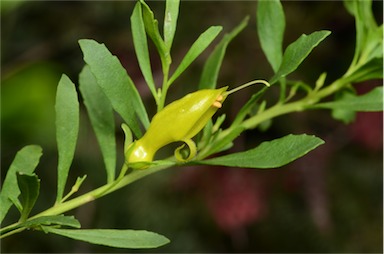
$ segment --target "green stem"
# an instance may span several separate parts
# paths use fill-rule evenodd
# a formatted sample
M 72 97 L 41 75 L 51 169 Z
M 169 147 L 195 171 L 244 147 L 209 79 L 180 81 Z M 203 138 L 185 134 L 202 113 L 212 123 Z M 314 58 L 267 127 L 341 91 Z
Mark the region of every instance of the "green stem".
M 29 220 L 44 216 L 59 215 L 90 202 L 95 200 L 119 189 L 144 177 L 154 173 L 170 167 L 172 165 L 169 164 L 165 165 L 156 166 L 143 170 L 134 170 L 129 174 L 117 179 L 113 182 L 109 183 L 89 192 L 65 202 L 59 203 L 52 207 L 28 219 Z M 1 229 L 1 231 L 6 233 L 1 235 L 0 238 L 2 238 L 22 231 L 26 228 L 21 227 L 17 227 L 22 223 L 18 222 Z M 12 230 L 8 232 L 7 232 L 7 230 Z
M 168 80 L 170 64 L 164 63 L 163 66 L 163 80 L 162 87 L 160 95 L 159 102 L 157 105 L 157 112 L 158 112 L 164 108 L 165 102 L 166 97 L 169 86 Z

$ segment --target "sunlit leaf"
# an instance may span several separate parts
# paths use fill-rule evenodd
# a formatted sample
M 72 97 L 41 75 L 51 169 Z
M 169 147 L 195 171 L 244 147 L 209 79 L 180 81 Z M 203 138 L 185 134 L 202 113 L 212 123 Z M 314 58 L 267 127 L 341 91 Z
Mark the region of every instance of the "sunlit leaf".
M 136 136 L 136 137 L 140 138 L 142 134 L 139 123 L 136 118 L 137 116 L 146 129 L 149 125 L 149 119 L 143 103 L 139 94 L 134 84 L 119 61 L 117 57 L 111 54 L 104 44 L 100 44 L 93 40 L 83 39 L 78 41 L 84 54 L 84 60 L 89 66 L 99 85 L 109 100 L 113 107 L 130 127 Z

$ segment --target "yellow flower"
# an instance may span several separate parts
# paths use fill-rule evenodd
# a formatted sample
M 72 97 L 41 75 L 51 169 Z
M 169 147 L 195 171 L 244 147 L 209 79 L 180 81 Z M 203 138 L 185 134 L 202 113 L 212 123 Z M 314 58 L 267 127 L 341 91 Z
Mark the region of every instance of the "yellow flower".
M 224 87 L 217 89 L 206 89 L 197 91 L 189 94 L 184 97 L 169 104 L 162 110 L 155 114 L 147 131 L 141 139 L 135 141 L 127 148 L 126 155 L 126 160 L 130 166 L 135 167 L 132 163 L 143 162 L 151 162 L 156 152 L 161 148 L 173 142 L 181 141 L 186 142 L 190 149 L 190 153 L 187 159 L 192 159 L 196 153 L 196 148 L 194 143 L 191 139 L 200 132 L 220 107 L 227 96 L 225 92 L 228 87 Z M 178 160 L 183 160 L 182 156 L 176 153 L 182 148 L 175 150 L 175 155 Z M 139 169 L 144 166 L 138 164 Z

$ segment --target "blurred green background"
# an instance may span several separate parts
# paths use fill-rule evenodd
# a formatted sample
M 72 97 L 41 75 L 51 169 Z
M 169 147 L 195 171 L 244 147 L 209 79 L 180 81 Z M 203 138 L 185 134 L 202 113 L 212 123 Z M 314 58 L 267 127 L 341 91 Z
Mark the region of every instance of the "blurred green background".
M 146 229 L 160 233 L 172 239 L 172 243 L 149 252 L 383 252 L 383 222 L 382 132 L 383 122 L 381 113 L 362 113 L 357 115 L 356 122 L 348 125 L 333 120 L 328 111 L 310 111 L 280 117 L 273 120 L 272 125 L 267 131 L 256 130 L 243 133 L 231 151 L 238 151 L 253 147 L 262 141 L 280 137 L 290 133 L 303 133 L 314 134 L 325 140 L 326 144 L 286 167 L 266 171 L 212 167 L 173 168 L 141 180 L 106 197 L 69 212 L 79 219 L 83 228 L 121 228 Z M 44 148 L 44 154 L 36 171 L 41 180 L 41 193 L 33 214 L 54 204 L 57 157 L 54 129 L 54 100 L 57 83 L 62 73 L 66 73 L 75 82 L 83 65 L 82 56 L 77 40 L 89 37 L 106 44 L 110 51 L 118 57 L 138 87 L 150 112 L 154 111 L 154 102 L 142 78 L 134 52 L 130 30 L 130 17 L 135 1 L 1 1 L 1 173 L 2 179 L 17 151 L 27 144 L 39 144 Z M 251 17 L 249 25 L 229 46 L 219 79 L 219 84 L 234 86 L 256 78 L 268 79 L 272 72 L 262 52 L 257 38 L 255 20 L 257 1 L 182 1 L 173 49 L 173 63 L 178 63 L 196 38 L 211 25 L 222 25 L 225 32 L 229 31 L 247 15 Z M 332 35 L 323 42 L 291 77 L 313 84 L 320 74 L 326 70 L 329 82 L 342 75 L 349 65 L 354 51 L 354 20 L 345 10 L 341 1 L 283 1 L 287 21 L 284 44 L 287 45 L 302 34 L 324 29 L 332 30 Z M 1 241 L 1 252 L 130 252 L 125 250 L 92 245 L 38 232 L 25 231 Z M 74 162 L 70 173 L 69 186 L 80 175 L 87 174 L 88 178 L 79 193 L 91 190 L 103 184 L 106 178 L 99 149 L 82 104 L 80 134 Z M 204 62 L 213 47 L 210 47 L 176 82 L 169 95 L 169 101 L 196 89 Z M 252 93 L 248 90 L 236 94 L 225 105 L 228 121 L 233 118 L 241 105 Z M 161 25 L 165 2 L 157 1 L 149 3 Z M 381 79 L 357 85 L 358 91 L 364 92 L 382 83 Z M 154 77 L 161 80 L 161 69 L 156 54 L 152 51 Z M 373 4 L 377 21 L 382 21 L 382 2 L 377 0 Z M 121 166 L 123 134 L 119 128 L 115 130 L 120 151 L 118 160 Z M 13 207 L 3 225 L 18 220 L 18 211 Z M 273 90 L 269 94 L 272 103 L 276 95 Z

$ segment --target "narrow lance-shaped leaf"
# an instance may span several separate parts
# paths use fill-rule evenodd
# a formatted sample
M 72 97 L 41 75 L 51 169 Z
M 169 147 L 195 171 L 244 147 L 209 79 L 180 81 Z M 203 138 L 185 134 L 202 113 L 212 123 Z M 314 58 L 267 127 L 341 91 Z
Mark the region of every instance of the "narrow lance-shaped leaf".
M 199 89 L 214 89 L 216 86 L 219 73 L 224 57 L 227 47 L 232 40 L 245 28 L 248 22 L 249 17 L 245 17 L 239 25 L 234 28 L 231 32 L 226 34 L 210 55 L 206 62 L 205 62 L 199 84 Z
M 74 156 L 79 128 L 79 106 L 77 94 L 75 86 L 72 82 L 66 75 L 62 75 L 57 88 L 55 109 L 56 111 L 56 135 L 58 150 L 58 181 L 56 202 L 60 202 L 62 198 L 70 167 Z
M 372 111 L 383 111 L 383 87 L 376 87 L 369 92 L 363 95 L 357 96 L 352 96 L 344 97 L 340 100 L 337 100 L 332 102 L 320 103 L 313 106 L 313 108 L 326 108 L 337 109 L 335 108 L 346 109 L 352 111 L 363 111 L 367 112 Z
M 285 27 L 285 20 L 284 11 L 281 4 L 279 0 L 262 0 L 258 1 L 257 12 L 257 28 L 258 36 L 260 41 L 261 47 L 266 56 L 268 61 L 271 65 L 275 73 L 277 72 L 281 63 L 283 54 L 282 52 L 283 44 L 283 38 Z
M 26 146 L 18 151 L 7 172 L 6 176 L 4 180 L 0 194 L 0 222 L 2 222 L 12 204 L 12 200 L 16 200 L 20 194 L 20 190 L 17 183 L 17 177 L 16 173 L 21 172 L 29 174 L 33 172 L 38 164 L 40 158 L 42 154 L 42 150 L 40 146 L 33 145 Z
M 20 221 L 25 221 L 28 217 L 37 199 L 39 194 L 40 184 L 40 179 L 38 179 L 37 175 L 33 173 L 32 174 L 28 174 L 20 172 L 17 175 L 18 186 L 19 186 L 21 193 L 21 199 L 22 209 Z
M 202 34 L 199 37 L 193 44 L 173 74 L 169 80 L 169 85 L 173 83 L 185 70 L 209 45 L 216 37 L 222 29 L 222 27 L 218 26 L 213 26 L 208 29 Z
M 104 44 L 100 44 L 93 40 L 82 39 L 79 42 L 81 48 L 84 54 L 84 60 L 90 67 L 93 74 L 96 78 L 97 82 L 109 100 L 113 107 L 120 115 L 132 130 L 138 139 L 142 134 L 139 123 L 136 118 L 137 115 L 146 129 L 149 125 L 149 120 L 144 105 L 138 92 L 134 84 L 117 58 L 111 54 Z
M 351 66 L 354 66 L 358 62 L 365 47 L 368 42 L 369 44 L 371 40 L 368 39 L 370 33 L 376 30 L 377 26 L 374 16 L 372 12 L 372 1 L 361 1 L 354 0 L 350 1 L 344 1 L 344 4 L 347 10 L 355 17 L 356 29 L 356 41 L 355 52 L 353 60 Z
M 248 168 L 257 168 L 264 169 L 281 167 L 303 156 L 320 145 L 324 143 L 324 141 L 317 137 L 304 134 L 300 135 L 294 135 L 290 134 L 282 138 L 276 139 L 272 141 L 264 142 L 255 148 L 242 152 L 235 153 L 228 155 L 197 162 L 201 164 Z
M 142 14 L 142 6 L 140 2 L 137 2 L 131 17 L 131 27 L 133 39 L 134 47 L 139 65 L 144 78 L 153 96 L 156 98 L 156 91 L 155 84 L 152 73 L 148 48 L 147 38 L 145 33 L 145 29 Z
M 143 230 L 126 230 L 104 229 L 59 229 L 51 227 L 44 226 L 42 227 L 45 232 L 57 234 L 63 236 L 74 239 L 87 242 L 94 244 L 102 245 L 119 248 L 132 248 L 137 249 L 152 248 L 156 248 L 169 243 L 169 240 L 165 237 L 159 234 Z
M 115 128 L 113 109 L 110 102 L 97 83 L 96 79 L 87 65 L 86 65 L 81 72 L 79 76 L 79 88 L 83 98 L 84 98 L 84 103 L 87 109 L 89 117 L 103 156 L 105 166 L 107 175 L 107 181 L 109 182 L 114 181 L 116 165 L 116 151 Z
M 180 0 L 167 0 L 166 2 L 166 6 L 164 20 L 164 41 L 166 48 L 167 46 L 168 51 L 170 51 L 173 41 L 174 36 L 176 29 L 178 16 Z
M 328 36 L 332 32 L 326 31 L 318 31 L 308 35 L 303 34 L 294 42 L 289 45 L 285 51 L 283 57 L 282 62 L 276 74 L 270 79 L 270 84 L 276 83 L 280 78 L 284 77 L 290 73 L 297 69 L 297 68 L 304 60 L 316 46 Z
M 170 59 L 169 52 L 160 34 L 158 26 L 158 22 L 154 17 L 154 15 L 152 11 L 146 3 L 142 0 L 139 1 L 142 5 L 143 20 L 144 22 L 145 28 L 149 36 L 155 45 L 160 55 L 160 57 L 163 63 L 170 63 Z

